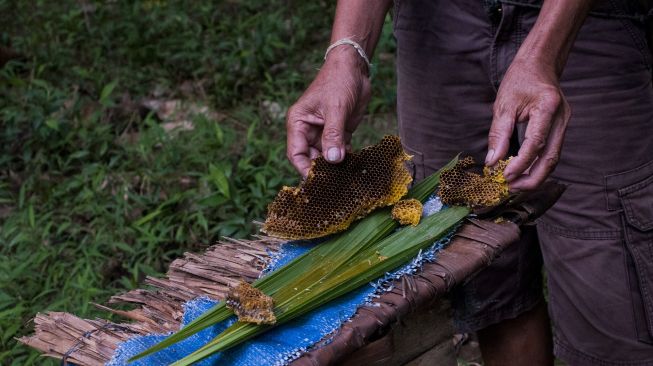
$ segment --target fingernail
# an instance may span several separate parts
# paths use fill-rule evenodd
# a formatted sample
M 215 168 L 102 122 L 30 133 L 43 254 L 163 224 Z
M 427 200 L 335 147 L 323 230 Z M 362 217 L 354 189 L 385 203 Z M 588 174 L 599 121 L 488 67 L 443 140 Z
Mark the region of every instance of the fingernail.
M 486 166 L 493 158 L 495 153 L 494 149 L 490 149 L 487 154 L 485 161 Z
M 340 149 L 336 147 L 332 147 L 328 149 L 327 154 L 327 160 L 331 162 L 335 162 L 339 160 L 340 158 Z

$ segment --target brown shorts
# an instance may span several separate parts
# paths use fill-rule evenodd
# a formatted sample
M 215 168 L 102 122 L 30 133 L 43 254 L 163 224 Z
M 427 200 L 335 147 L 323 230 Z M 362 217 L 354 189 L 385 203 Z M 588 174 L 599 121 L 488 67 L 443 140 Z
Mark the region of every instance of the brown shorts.
M 454 295 L 455 321 L 460 330 L 473 331 L 518 315 L 542 301 L 541 262 L 543 258 L 547 275 L 549 308 L 554 326 L 556 355 L 567 363 L 575 365 L 653 365 L 653 93 L 650 56 L 642 24 L 625 18 L 589 17 L 580 32 L 561 80 L 562 88 L 572 108 L 572 116 L 567 132 L 560 161 L 552 177 L 570 186 L 562 198 L 537 224 L 537 230 L 527 231 L 519 245 L 515 245 Z M 487 149 L 487 136 L 492 117 L 492 106 L 501 78 L 537 18 L 537 9 L 504 4 L 495 22 L 485 11 L 482 0 L 436 1 L 429 0 L 396 0 L 394 17 L 397 42 L 398 102 L 399 127 L 406 150 L 414 156 L 416 179 L 422 178 L 462 151 L 482 162 Z

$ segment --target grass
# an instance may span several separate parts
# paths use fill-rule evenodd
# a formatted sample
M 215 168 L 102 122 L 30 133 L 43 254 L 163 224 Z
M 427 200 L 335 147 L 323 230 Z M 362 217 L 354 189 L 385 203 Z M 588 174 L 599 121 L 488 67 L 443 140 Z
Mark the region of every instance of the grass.
M 0 68 L 0 291 L 0 365 L 57 364 L 16 343 L 15 338 L 32 332 L 31 317 L 43 310 L 69 311 L 85 317 L 108 316 L 90 306 L 91 301 L 102 303 L 115 293 L 135 288 L 146 275 L 161 275 L 171 260 L 185 251 L 197 251 L 224 236 L 244 237 L 256 231 L 251 221 L 263 219 L 266 205 L 282 184 L 292 184 L 298 179 L 285 158 L 284 110 L 298 97 L 321 64 L 322 53 L 328 42 L 333 2 L 259 1 L 188 2 L 155 0 L 139 2 L 44 1 L 24 2 L 0 0 L 0 46 L 10 47 L 24 56 Z M 394 85 L 392 60 L 393 44 L 388 21 L 382 38 L 373 75 L 374 94 L 366 124 L 362 126 L 356 145 L 368 144 L 394 128 Z M 179 101 L 178 118 L 168 118 L 162 111 L 142 106 L 145 101 Z

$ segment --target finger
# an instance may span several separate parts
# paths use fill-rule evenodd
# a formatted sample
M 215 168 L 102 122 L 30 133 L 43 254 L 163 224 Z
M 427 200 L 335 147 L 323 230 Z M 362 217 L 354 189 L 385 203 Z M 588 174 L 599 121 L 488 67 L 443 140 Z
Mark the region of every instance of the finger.
M 311 165 L 310 146 L 311 138 L 309 130 L 311 126 L 299 119 L 299 117 L 291 113 L 289 113 L 286 125 L 287 135 L 287 149 L 286 153 L 288 159 L 295 168 L 305 178 Z
M 309 111 L 306 112 L 301 114 L 301 116 L 295 119 L 301 120 L 301 122 L 307 123 L 313 125 L 321 126 L 324 122 L 323 118 L 316 115 Z
M 531 190 L 535 189 L 542 184 L 553 171 L 558 163 L 562 148 L 565 133 L 569 118 L 568 108 L 566 108 L 557 114 L 545 148 L 537 159 L 533 164 L 528 175 L 523 175 L 519 177 L 510 184 L 511 189 L 518 190 Z
M 516 119 L 516 112 L 503 108 L 495 107 L 493 119 L 488 136 L 488 152 L 485 161 L 485 165 L 490 166 L 494 165 L 508 153 L 510 141 L 513 132 Z
M 320 155 L 320 150 L 317 148 L 313 147 L 309 147 L 309 156 L 311 160 L 318 158 Z
M 311 148 L 317 150 L 320 155 L 323 150 L 322 149 L 322 144 L 320 139 L 321 137 L 318 131 L 318 135 L 315 136 L 311 138 L 309 138 L 309 148 Z
M 295 169 L 304 177 L 306 177 L 311 164 L 310 152 L 307 143 L 305 143 L 303 139 L 295 136 L 292 136 L 289 132 L 287 142 L 287 157 Z
M 511 160 L 504 172 L 504 176 L 509 182 L 517 178 L 522 174 L 533 164 L 535 160 L 546 147 L 547 141 L 555 115 L 555 109 L 543 108 L 533 108 L 529 113 L 529 118 L 525 133 L 525 137 L 519 150 L 518 155 Z
M 341 162 L 344 158 L 345 154 L 344 132 L 346 114 L 343 108 L 330 108 L 325 114 L 324 128 L 323 128 L 321 141 L 322 145 L 322 153 L 324 157 L 328 162 L 335 163 Z

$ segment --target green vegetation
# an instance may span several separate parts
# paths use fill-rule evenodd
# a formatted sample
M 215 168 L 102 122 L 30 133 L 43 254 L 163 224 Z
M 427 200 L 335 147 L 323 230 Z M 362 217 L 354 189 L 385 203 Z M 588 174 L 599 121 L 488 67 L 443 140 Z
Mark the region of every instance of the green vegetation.
M 287 322 L 362 286 L 405 263 L 446 233 L 470 212 L 467 207 L 453 207 L 426 218 L 416 227 L 408 226 L 393 232 L 399 225 L 391 216 L 388 208 L 376 211 L 358 222 L 353 227 L 312 249 L 268 276 L 253 283 L 259 289 L 273 298 L 277 325 Z M 268 330 L 271 326 L 240 322 L 236 322 L 203 347 L 173 365 L 190 365 L 218 352 L 226 350 Z M 167 347 L 209 326 L 226 319 L 233 312 L 221 303 L 192 322 L 175 334 L 135 357 L 139 358 Z M 418 183 L 408 192 L 408 196 L 423 201 L 438 187 L 441 170 Z M 456 163 L 457 159 L 446 166 L 450 168 Z
M 0 307 L 0 365 L 43 364 L 37 353 L 17 344 L 14 338 L 31 332 L 30 319 L 41 310 L 67 311 L 87 317 L 108 316 L 89 305 L 91 301 L 102 303 L 113 294 L 135 288 L 146 275 L 161 275 L 170 261 L 185 251 L 197 251 L 224 236 L 244 237 L 256 231 L 252 221 L 263 219 L 265 207 L 282 184 L 292 184 L 298 178 L 285 159 L 284 110 L 297 98 L 321 64 L 322 53 L 327 44 L 333 9 L 332 2 L 234 0 L 208 3 L 155 0 L 138 2 L 44 1 L 27 2 L 0 0 L 0 47 L 10 47 L 23 56 L 0 68 Z M 370 143 L 393 126 L 394 85 L 392 57 L 378 57 L 373 72 L 374 95 L 368 120 L 357 138 L 358 145 Z M 377 54 L 392 55 L 393 45 L 388 22 Z M 162 103 L 169 109 L 152 107 Z

